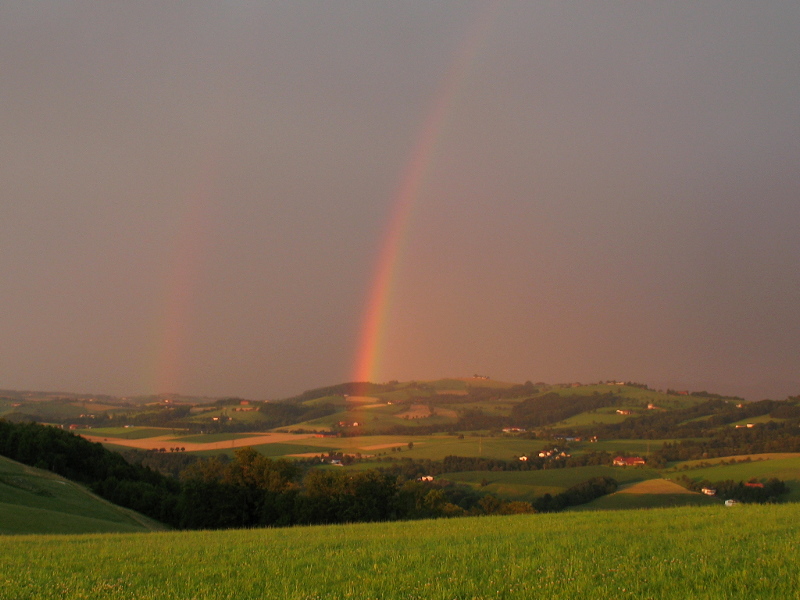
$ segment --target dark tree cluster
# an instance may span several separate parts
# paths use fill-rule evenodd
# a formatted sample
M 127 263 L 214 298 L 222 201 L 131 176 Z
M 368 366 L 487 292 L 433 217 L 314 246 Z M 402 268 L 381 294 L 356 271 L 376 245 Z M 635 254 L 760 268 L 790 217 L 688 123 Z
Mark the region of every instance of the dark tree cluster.
M 604 495 L 616 492 L 618 485 L 615 479 L 608 477 L 596 477 L 576 485 L 559 494 L 553 496 L 546 494 L 542 497 L 535 500 L 533 505 L 537 512 L 556 512 L 568 507 L 587 503 Z
M 217 528 L 296 525 L 400 520 L 516 512 L 533 512 L 532 506 L 504 502 L 495 498 L 486 501 L 486 495 L 475 492 L 466 486 L 459 486 L 444 482 L 424 482 L 380 470 L 351 471 L 310 468 L 303 475 L 297 463 L 281 460 L 272 461 L 249 448 L 237 450 L 235 459 L 227 463 L 215 458 L 199 462 L 182 473 L 184 491 L 179 508 L 181 517 L 180 526 L 186 528 Z
M 620 401 L 619 397 L 611 393 L 588 396 L 582 395 L 564 396 L 554 393 L 549 393 L 544 395 L 527 399 L 514 406 L 511 412 L 511 420 L 515 426 L 534 427 L 540 427 L 553 424 L 583 412 L 605 407 L 618 405 Z
M 666 443 L 653 456 L 667 462 L 763 453 L 786 452 L 800 452 L 800 436 L 797 419 L 781 423 L 773 422 L 760 424 L 752 428 L 743 428 L 739 429 L 729 428 L 716 432 L 708 439 L 686 440 L 676 443 Z

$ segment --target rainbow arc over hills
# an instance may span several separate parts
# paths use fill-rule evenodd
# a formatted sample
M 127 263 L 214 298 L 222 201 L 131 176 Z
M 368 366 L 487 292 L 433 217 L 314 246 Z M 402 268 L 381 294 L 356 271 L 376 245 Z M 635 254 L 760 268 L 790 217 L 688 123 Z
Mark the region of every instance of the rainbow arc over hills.
M 494 21 L 498 3 L 494 2 L 482 6 L 481 10 L 457 52 L 452 65 L 436 91 L 426 118 L 401 175 L 391 203 L 392 207 L 377 259 L 360 332 L 358 348 L 352 378 L 356 382 L 374 381 L 383 373 L 382 356 L 387 335 L 393 298 L 397 291 L 395 279 L 414 211 L 427 177 L 433 167 L 437 150 L 441 143 L 447 121 L 457 98 Z

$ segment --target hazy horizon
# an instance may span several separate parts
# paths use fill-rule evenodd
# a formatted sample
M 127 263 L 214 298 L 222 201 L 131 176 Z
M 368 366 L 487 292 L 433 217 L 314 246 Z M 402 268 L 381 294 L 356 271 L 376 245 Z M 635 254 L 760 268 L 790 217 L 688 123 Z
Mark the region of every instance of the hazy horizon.
M 0 7 L 0 69 L 3 74 L 0 225 L 0 388 L 132 396 L 165 392 L 218 397 L 281 398 L 369 373 L 373 381 L 434 379 L 484 374 L 504 381 L 587 382 L 614 379 L 761 399 L 800 394 L 800 60 L 800 4 L 786 0 L 763 4 L 715 0 L 701 5 L 498 1 L 391 2 L 356 0 L 334 3 L 8 3 Z

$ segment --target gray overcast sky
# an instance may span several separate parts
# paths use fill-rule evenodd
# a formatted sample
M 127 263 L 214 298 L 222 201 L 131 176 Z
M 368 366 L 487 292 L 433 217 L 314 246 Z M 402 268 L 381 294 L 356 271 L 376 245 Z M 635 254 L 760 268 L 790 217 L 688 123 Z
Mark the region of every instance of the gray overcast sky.
M 376 261 L 404 172 L 444 83 L 464 56 L 404 234 L 376 379 L 422 379 L 478 373 L 513 381 L 593 381 L 612 378 L 761 398 L 800 394 L 800 3 L 793 0 L 766 2 L 494 2 L 330 2 L 22 2 L 0 4 L 0 388 L 131 394 L 158 392 L 274 398 L 351 379 Z

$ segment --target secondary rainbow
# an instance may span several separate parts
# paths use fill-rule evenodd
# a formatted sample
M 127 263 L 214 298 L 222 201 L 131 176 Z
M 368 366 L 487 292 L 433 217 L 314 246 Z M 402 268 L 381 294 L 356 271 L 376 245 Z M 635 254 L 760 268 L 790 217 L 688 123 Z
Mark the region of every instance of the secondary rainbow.
M 181 389 L 185 378 L 185 356 L 189 343 L 189 338 L 196 311 L 194 299 L 201 279 L 203 262 L 212 221 L 210 198 L 212 194 L 216 177 L 216 162 L 210 152 L 202 164 L 200 174 L 192 191 L 185 200 L 175 237 L 170 241 L 173 245 L 169 258 L 164 300 L 155 338 L 156 344 L 153 354 L 154 361 L 151 367 L 150 381 L 145 384 L 146 389 L 151 389 L 156 393 L 172 393 Z

